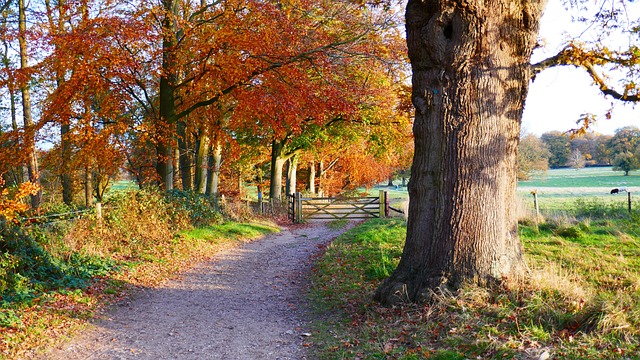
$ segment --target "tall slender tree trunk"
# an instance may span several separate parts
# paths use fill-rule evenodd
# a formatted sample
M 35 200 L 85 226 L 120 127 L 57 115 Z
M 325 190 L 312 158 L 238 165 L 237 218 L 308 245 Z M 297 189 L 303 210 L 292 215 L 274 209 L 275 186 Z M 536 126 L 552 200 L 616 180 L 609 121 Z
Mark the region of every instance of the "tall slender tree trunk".
M 27 138 L 24 144 L 28 155 L 27 164 L 28 177 L 30 182 L 40 185 L 38 163 L 37 154 L 35 144 L 35 131 L 32 113 L 31 95 L 29 83 L 27 82 L 21 86 L 22 100 L 22 105 L 24 122 L 25 134 Z M 26 30 L 26 10 L 24 0 L 18 0 L 19 14 L 19 51 L 20 55 L 21 69 L 28 69 L 28 60 Z M 40 205 L 42 197 L 42 190 L 40 189 L 37 193 L 31 196 L 31 204 L 32 208 L 37 209 Z
M 93 205 L 93 187 L 92 172 L 88 166 L 85 167 L 84 182 L 85 204 L 87 208 Z
M 222 145 L 219 139 L 216 137 L 215 143 L 212 154 L 210 157 L 209 166 L 209 170 L 210 174 L 208 178 L 208 195 L 216 199 L 218 198 L 219 192 L 220 171 L 221 167 L 222 157 Z
M 297 176 L 298 156 L 297 154 L 288 159 L 289 165 L 288 164 L 287 186 L 287 195 L 295 194 L 297 190 Z
M 184 190 L 190 190 L 193 188 L 192 179 L 192 172 L 191 170 L 192 166 L 191 157 L 189 151 L 189 142 L 187 136 L 186 126 L 186 122 L 180 119 L 177 123 L 177 133 L 179 152 L 179 165 L 181 178 L 182 188 Z
M 70 165 L 71 161 L 71 142 L 68 135 L 70 131 L 70 124 L 61 124 L 60 130 L 62 158 L 60 179 L 61 178 L 63 202 L 70 206 L 73 202 L 73 195 L 74 191 Z
M 206 193 L 207 182 L 208 164 L 208 158 L 210 151 L 210 140 L 208 136 L 202 133 L 198 141 L 198 146 L 196 158 L 196 167 L 195 186 L 197 191 L 202 194 Z
M 174 189 L 179 183 L 181 187 L 182 185 L 182 180 L 180 171 L 176 171 L 176 169 L 179 169 L 180 159 L 180 151 L 179 147 L 175 147 L 177 148 L 173 148 L 173 160 L 172 160 L 174 165 L 173 178 L 173 183 Z
M 325 173 L 324 166 L 324 162 L 322 159 L 319 163 L 318 175 L 319 181 L 318 186 L 318 190 L 317 194 L 320 198 L 324 196 L 324 181 Z
M 70 133 L 71 127 L 70 123 L 68 119 L 62 119 L 60 126 L 61 156 L 61 165 L 59 169 L 58 168 L 62 187 L 62 194 L 63 202 L 67 205 L 71 205 L 73 202 L 74 189 L 73 188 L 73 180 L 71 172 L 72 150 L 72 144 L 68 134 Z M 54 10 L 50 0 L 45 0 L 46 11 L 51 31 L 61 35 L 65 33 L 65 29 L 64 25 L 67 17 L 66 12 L 67 7 L 64 0 L 58 0 L 56 6 L 58 18 L 56 22 L 54 15 Z M 64 75 L 65 71 L 64 66 L 60 61 L 54 59 L 53 69 L 55 74 L 57 88 L 60 88 L 64 83 Z M 84 15 L 86 11 L 86 6 L 81 8 Z M 59 50 L 56 43 L 56 50 Z
M 282 158 L 282 155 L 286 141 L 286 139 L 281 141 L 274 140 L 272 143 L 271 168 L 270 191 L 270 198 L 272 203 L 281 201 L 282 195 L 282 187 L 283 167 L 286 160 Z
M 12 81 L 7 84 L 10 108 L 11 126 L 14 133 L 17 133 L 19 129 L 17 119 L 16 91 L 15 87 L 15 83 Z M 9 173 L 5 175 L 5 180 L 10 177 L 13 185 L 17 185 L 24 182 L 23 169 L 22 167 L 15 167 L 10 169 Z M 9 57 L 9 44 L 6 38 L 4 36 L 2 40 L 3 43 L 4 51 L 2 55 L 2 63 L 4 68 L 7 73 L 10 73 L 11 69 L 11 61 Z M 2 22 L 0 26 L 7 28 L 7 19 L 8 13 L 6 12 L 2 14 Z M 19 146 L 19 142 L 18 144 L 13 144 L 13 146 Z M 5 183 L 5 186 L 10 185 L 9 183 Z
M 315 189 L 316 191 L 315 184 L 316 173 L 315 166 L 315 162 L 311 161 L 309 165 L 309 175 L 308 182 L 309 186 L 308 189 L 311 194 L 315 194 Z
M 462 2 L 450 0 L 409 0 L 406 11 L 407 42 L 412 69 L 413 101 L 416 111 L 414 126 L 415 150 L 409 185 L 410 199 L 406 242 L 401 260 L 396 270 L 376 291 L 375 298 L 387 304 L 403 301 L 422 301 L 428 299 L 431 290 L 441 286 L 457 286 L 466 280 L 481 284 L 521 273 L 525 267 L 517 231 L 517 220 L 513 211 L 516 198 L 516 156 L 522 111 L 530 77 L 530 56 L 536 39 L 543 3 L 535 0 L 498 0 L 491 2 Z
M 160 103 L 159 116 L 156 126 L 157 135 L 156 144 L 157 159 L 156 164 L 156 171 L 160 180 L 162 188 L 166 190 L 173 190 L 173 178 L 174 174 L 173 157 L 173 143 L 176 131 L 175 85 L 176 81 L 175 57 L 176 33 L 175 19 L 174 18 L 178 8 L 178 0 L 163 0 L 162 2 L 165 13 L 162 23 L 163 36 L 162 51 L 162 73 L 159 86 L 159 99 Z

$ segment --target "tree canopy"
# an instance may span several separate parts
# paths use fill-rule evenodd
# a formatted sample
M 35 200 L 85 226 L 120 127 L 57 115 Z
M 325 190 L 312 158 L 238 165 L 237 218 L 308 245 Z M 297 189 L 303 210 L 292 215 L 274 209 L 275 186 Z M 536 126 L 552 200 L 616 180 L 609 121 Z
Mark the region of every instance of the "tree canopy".
M 200 1 L 178 0 L 125 2 L 93 0 L 75 2 L 40 0 L 21 13 L 17 1 L 5 1 L 0 36 L 4 46 L 0 83 L 6 108 L 1 124 L 3 149 L 0 155 L 1 172 L 7 187 L 23 183 L 21 167 L 28 163 L 26 147 L 45 149 L 37 156 L 47 171 L 30 178 L 45 178 L 48 193 L 62 194 L 66 204 L 84 194 L 88 205 L 98 193 L 99 184 L 129 171 L 141 186 L 158 185 L 167 190 L 176 187 L 217 195 L 221 192 L 240 194 L 243 182 L 259 184 L 263 176 L 256 170 L 271 162 L 273 142 L 282 142 L 288 154 L 281 161 L 295 154 L 301 166 L 335 163 L 317 182 L 335 177 L 334 190 L 370 184 L 407 165 L 401 161 L 397 151 L 410 141 L 408 114 L 401 109 L 407 72 L 399 17 L 393 7 L 333 1 L 266 2 L 249 0 Z M 16 120 L 28 114 L 15 105 L 25 97 L 20 90 L 34 94 L 33 123 L 22 125 Z M 271 194 L 278 198 L 283 175 L 271 175 L 271 182 L 278 184 Z M 19 14 L 24 18 L 24 29 L 16 26 Z M 24 43 L 25 55 L 13 51 Z M 278 174 L 277 169 L 266 166 L 270 174 Z M 358 152 L 344 151 L 348 147 L 360 148 Z M 307 184 L 300 188 L 317 188 Z

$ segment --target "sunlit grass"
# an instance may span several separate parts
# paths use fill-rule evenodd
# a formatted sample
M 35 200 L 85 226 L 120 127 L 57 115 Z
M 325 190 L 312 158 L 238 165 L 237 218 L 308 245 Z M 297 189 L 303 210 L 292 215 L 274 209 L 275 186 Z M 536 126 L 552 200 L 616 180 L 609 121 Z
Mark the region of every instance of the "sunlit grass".
M 331 313 L 320 326 L 332 329 L 330 333 L 315 331 L 317 356 L 322 359 L 356 358 L 369 359 L 406 359 L 437 358 L 442 359 L 537 358 L 546 353 L 555 358 L 640 358 L 640 243 L 638 238 L 639 222 L 632 218 L 603 220 L 567 218 L 523 226 L 520 231 L 531 272 L 527 278 L 487 288 L 468 285 L 453 293 L 446 292 L 438 295 L 433 303 L 426 305 L 409 305 L 385 308 L 372 301 L 371 295 L 383 276 L 397 263 L 402 247 L 405 228 L 401 220 L 375 220 L 348 232 L 334 242 L 318 265 L 314 279 L 313 300 L 319 312 Z M 378 274 L 370 269 L 385 269 Z
M 223 240 L 227 241 L 241 239 L 253 239 L 270 233 L 279 232 L 279 228 L 275 224 L 265 223 L 246 223 L 226 222 L 222 224 L 186 230 L 181 232 L 180 235 L 190 239 L 199 239 L 214 242 Z

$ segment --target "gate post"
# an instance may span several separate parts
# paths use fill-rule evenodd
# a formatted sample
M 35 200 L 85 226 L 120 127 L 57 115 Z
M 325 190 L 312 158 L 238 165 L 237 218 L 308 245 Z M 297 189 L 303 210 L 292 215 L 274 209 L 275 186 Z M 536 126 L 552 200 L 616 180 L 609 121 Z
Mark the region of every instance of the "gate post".
M 299 224 L 302 223 L 303 219 L 302 212 L 302 206 L 301 195 L 300 191 L 295 193 L 294 202 L 294 206 L 295 222 Z
M 385 217 L 386 207 L 386 191 L 382 190 L 380 190 L 379 193 L 379 218 L 383 218 Z

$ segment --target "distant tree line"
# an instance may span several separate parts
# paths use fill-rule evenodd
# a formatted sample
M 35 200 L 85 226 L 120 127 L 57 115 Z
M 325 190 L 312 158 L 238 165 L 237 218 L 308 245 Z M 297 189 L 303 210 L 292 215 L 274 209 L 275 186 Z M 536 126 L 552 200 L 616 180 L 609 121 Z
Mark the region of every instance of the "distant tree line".
M 529 179 L 535 172 L 543 172 L 550 168 L 572 167 L 577 169 L 587 166 L 613 166 L 613 171 L 623 171 L 627 176 L 631 170 L 640 169 L 640 128 L 629 126 L 617 129 L 614 135 L 608 135 L 589 133 L 579 136 L 573 136 L 567 132 L 554 131 L 545 133 L 539 137 L 533 134 L 523 134 L 519 145 L 518 166 L 518 179 L 523 180 Z

